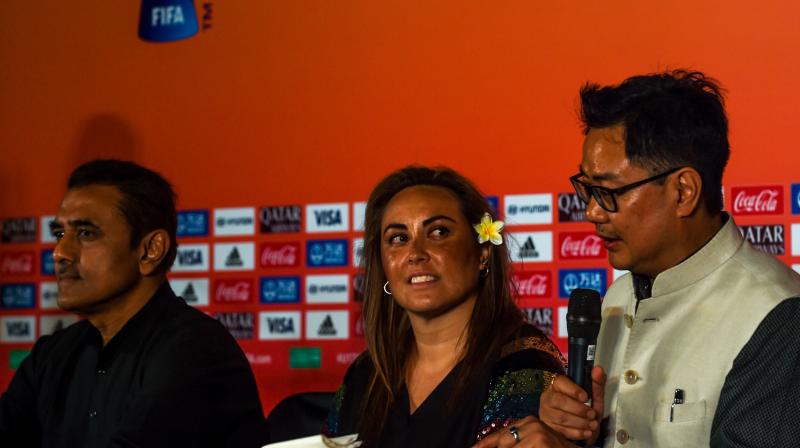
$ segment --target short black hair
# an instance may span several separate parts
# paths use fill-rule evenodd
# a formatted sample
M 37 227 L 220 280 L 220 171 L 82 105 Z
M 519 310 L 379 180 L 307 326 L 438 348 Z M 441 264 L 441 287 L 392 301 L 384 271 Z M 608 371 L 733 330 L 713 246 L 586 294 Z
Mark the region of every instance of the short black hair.
M 620 125 L 624 127 L 625 153 L 631 163 L 654 172 L 680 166 L 689 166 L 698 171 L 702 178 L 702 195 L 706 208 L 714 214 L 723 208 L 721 187 L 723 172 L 729 158 L 728 123 L 724 107 L 724 91 L 718 81 L 700 72 L 679 69 L 666 72 L 630 77 L 617 86 L 602 86 L 588 82 L 580 91 L 581 107 L 581 118 L 586 134 L 593 128 L 605 128 Z
M 177 249 L 176 234 L 177 230 L 176 195 L 170 183 L 162 176 L 156 172 L 132 162 L 113 159 L 99 159 L 83 163 L 71 173 L 67 185 L 68 190 L 96 185 L 113 186 L 121 192 L 122 199 L 118 206 L 131 228 L 130 243 L 132 248 L 137 247 L 144 235 L 155 230 L 162 229 L 168 232 L 170 240 L 170 247 L 157 272 L 165 273 L 170 269 L 176 257 Z

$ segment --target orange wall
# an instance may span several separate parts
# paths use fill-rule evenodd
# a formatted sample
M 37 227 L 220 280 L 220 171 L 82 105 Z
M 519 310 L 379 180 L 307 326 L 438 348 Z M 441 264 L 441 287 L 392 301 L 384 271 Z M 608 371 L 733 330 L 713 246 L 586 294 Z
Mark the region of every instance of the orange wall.
M 795 147 L 800 76 L 800 3 L 792 1 L 689 1 L 649 2 L 626 0 L 563 2 L 525 1 L 254 1 L 212 0 L 211 27 L 188 40 L 162 44 L 145 43 L 137 38 L 139 1 L 37 2 L 13 0 L 2 5 L 0 29 L 0 217 L 53 214 L 69 172 L 80 162 L 103 155 L 132 159 L 161 171 L 177 186 L 181 209 L 364 200 L 375 182 L 390 171 L 408 163 L 447 164 L 475 180 L 488 194 L 504 194 L 567 191 L 567 177 L 576 171 L 581 139 L 576 112 L 577 90 L 584 81 L 617 82 L 630 75 L 676 67 L 695 67 L 719 78 L 729 91 L 732 155 L 725 185 L 788 184 L 799 181 L 800 156 Z

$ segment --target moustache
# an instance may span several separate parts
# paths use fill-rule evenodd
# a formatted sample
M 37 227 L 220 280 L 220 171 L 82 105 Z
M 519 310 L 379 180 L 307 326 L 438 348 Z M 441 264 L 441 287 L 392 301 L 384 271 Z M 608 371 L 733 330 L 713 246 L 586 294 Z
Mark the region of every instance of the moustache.
M 64 263 L 59 263 L 56 267 L 56 275 L 58 279 L 65 278 L 79 278 L 80 276 L 78 269 L 72 264 Z

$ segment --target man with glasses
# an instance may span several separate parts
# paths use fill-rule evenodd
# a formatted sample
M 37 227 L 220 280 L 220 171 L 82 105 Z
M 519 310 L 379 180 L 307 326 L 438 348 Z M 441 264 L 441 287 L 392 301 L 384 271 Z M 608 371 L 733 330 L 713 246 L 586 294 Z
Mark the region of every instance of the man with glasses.
M 580 172 L 570 178 L 577 194 L 587 205 L 586 214 L 608 251 L 610 264 L 617 269 L 631 271 L 613 283 L 603 302 L 603 319 L 597 346 L 591 398 L 568 378 L 559 375 L 540 399 L 539 418 L 529 417 L 516 423 L 516 435 L 503 431 L 478 446 L 574 446 L 567 439 L 610 447 L 795 446 L 800 438 L 800 388 L 800 297 L 800 276 L 771 256 L 754 249 L 744 238 L 731 217 L 723 212 L 722 175 L 729 156 L 727 121 L 719 84 L 699 72 L 674 71 L 630 78 L 617 86 L 585 85 L 580 94 L 585 136 Z

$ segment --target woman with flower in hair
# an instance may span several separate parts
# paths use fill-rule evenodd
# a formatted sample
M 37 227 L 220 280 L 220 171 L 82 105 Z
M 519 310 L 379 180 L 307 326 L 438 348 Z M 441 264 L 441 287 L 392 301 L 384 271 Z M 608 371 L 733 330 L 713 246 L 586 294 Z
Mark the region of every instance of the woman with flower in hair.
M 493 219 L 486 199 L 466 178 L 447 168 L 406 167 L 385 177 L 371 193 L 366 210 L 363 260 L 364 282 L 363 314 L 367 349 L 349 369 L 335 399 L 324 432 L 328 438 L 356 433 L 363 447 L 468 447 L 497 429 L 518 440 L 514 421 L 529 415 L 538 415 L 539 396 L 563 370 L 563 358 L 553 343 L 540 331 L 524 322 L 523 315 L 514 302 L 510 288 L 510 261 L 502 232 L 503 222 Z

